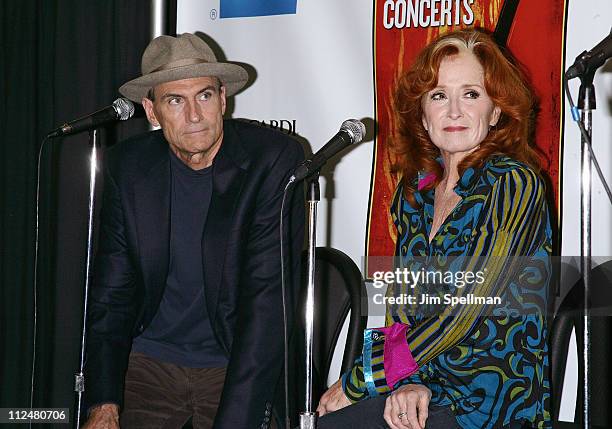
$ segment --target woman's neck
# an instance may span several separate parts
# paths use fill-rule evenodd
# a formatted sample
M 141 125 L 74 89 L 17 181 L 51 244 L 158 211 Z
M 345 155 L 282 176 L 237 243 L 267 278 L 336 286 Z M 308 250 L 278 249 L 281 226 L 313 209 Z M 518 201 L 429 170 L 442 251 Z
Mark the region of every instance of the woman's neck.
M 441 190 L 448 191 L 453 190 L 460 178 L 458 168 L 458 166 L 465 157 L 466 153 L 450 153 L 442 152 L 441 155 L 443 162 L 444 167 L 444 171 L 443 176 L 438 186 L 439 186 Z

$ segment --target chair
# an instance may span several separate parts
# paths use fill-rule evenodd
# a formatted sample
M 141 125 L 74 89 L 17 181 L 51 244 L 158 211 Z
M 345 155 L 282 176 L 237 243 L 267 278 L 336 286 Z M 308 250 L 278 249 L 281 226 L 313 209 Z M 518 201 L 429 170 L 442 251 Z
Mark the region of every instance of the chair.
M 341 373 L 347 371 L 362 351 L 363 343 L 363 332 L 367 324 L 367 293 L 364 280 L 356 264 L 344 253 L 339 250 L 327 247 L 317 247 L 315 254 L 315 309 L 313 333 L 313 399 L 315 407 L 327 387 L 327 381 L 334 351 L 345 320 L 350 309 L 349 328 L 343 354 Z M 303 289 L 300 302 L 304 303 L 307 278 L 307 252 L 302 254 L 302 281 Z M 300 307 L 300 319 L 298 323 L 302 334 L 304 330 L 304 304 Z M 304 378 L 297 382 L 302 401 L 298 404 L 301 410 L 303 402 Z M 303 335 L 300 335 L 299 359 L 304 359 Z M 297 365 L 303 370 L 304 363 Z
M 581 279 L 569 290 L 555 314 L 550 332 L 550 346 L 552 413 L 554 428 L 571 429 L 582 427 L 583 391 L 583 379 L 579 376 L 584 372 L 583 347 L 583 325 L 584 287 Z M 612 366 L 609 361 L 612 356 L 612 289 L 612 261 L 598 266 L 592 270 L 591 313 L 591 351 L 592 382 L 591 397 L 591 422 L 594 429 L 612 427 L 612 411 L 609 406 L 612 396 Z M 574 422 L 559 422 L 560 403 L 571 333 L 575 327 L 576 333 L 578 364 L 578 391 Z

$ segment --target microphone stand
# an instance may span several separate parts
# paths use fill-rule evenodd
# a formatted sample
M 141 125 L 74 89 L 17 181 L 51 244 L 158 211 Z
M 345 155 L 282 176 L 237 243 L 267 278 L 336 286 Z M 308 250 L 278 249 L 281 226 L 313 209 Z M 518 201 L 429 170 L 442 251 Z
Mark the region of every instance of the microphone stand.
M 308 205 L 308 240 L 307 249 L 308 253 L 307 264 L 307 289 L 305 315 L 305 373 L 306 377 L 305 396 L 305 411 L 300 413 L 299 419 L 300 425 L 300 429 L 316 429 L 318 413 L 312 411 L 312 394 L 313 376 L 312 372 L 313 362 L 313 344 L 314 298 L 315 263 L 317 205 L 320 200 L 319 171 L 311 177 L 307 179 Z
M 75 425 L 76 429 L 80 428 L 82 397 L 85 389 L 84 368 L 85 354 L 86 326 L 88 302 L 88 295 L 90 284 L 92 266 L 93 246 L 93 232 L 94 210 L 95 197 L 94 197 L 96 182 L 97 160 L 98 132 L 95 128 L 90 134 L 91 151 L 90 164 L 89 197 L 88 224 L 86 267 L 84 285 L 83 312 L 83 321 L 81 339 L 81 346 L 80 365 L 79 372 L 75 374 L 74 390 L 77 395 L 77 403 Z
M 592 173 L 592 159 L 585 136 L 581 135 L 581 260 L 580 264 L 584 287 L 583 344 L 584 376 L 583 395 L 583 428 L 590 429 L 592 424 L 590 416 L 591 388 L 591 325 L 590 309 L 591 305 L 591 286 L 592 281 L 591 274 L 592 265 L 591 256 L 591 225 L 592 221 L 591 204 L 592 187 L 591 183 Z M 596 107 L 595 89 L 593 85 L 594 71 L 580 77 L 581 81 L 577 106 L 581 111 L 580 119 L 589 137 L 592 138 L 592 112 Z

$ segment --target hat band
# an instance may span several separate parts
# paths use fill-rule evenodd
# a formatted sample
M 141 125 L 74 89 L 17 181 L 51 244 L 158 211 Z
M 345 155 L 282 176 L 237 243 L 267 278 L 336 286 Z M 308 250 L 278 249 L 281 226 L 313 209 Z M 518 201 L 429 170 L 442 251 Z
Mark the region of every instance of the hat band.
M 185 66 L 206 63 L 210 62 L 205 60 L 200 59 L 188 58 L 190 59 L 185 59 L 173 61 L 163 65 L 158 68 L 151 71 L 150 73 L 172 69 Z

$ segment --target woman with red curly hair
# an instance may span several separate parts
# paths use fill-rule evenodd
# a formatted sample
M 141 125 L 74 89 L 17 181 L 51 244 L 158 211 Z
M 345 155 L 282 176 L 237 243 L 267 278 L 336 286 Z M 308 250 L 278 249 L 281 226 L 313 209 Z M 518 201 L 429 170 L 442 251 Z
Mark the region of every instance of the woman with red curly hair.
M 423 275 L 412 282 L 391 284 L 387 292 L 387 327 L 365 330 L 363 353 L 352 368 L 322 396 L 318 409 L 322 416 L 319 428 L 345 427 L 358 428 L 511 428 L 550 428 L 546 314 L 552 235 L 545 195 L 545 186 L 538 174 L 538 156 L 530 146 L 534 106 L 533 97 L 519 69 L 507 59 L 489 35 L 473 30 L 448 33 L 426 47 L 399 81 L 394 100 L 396 129 L 393 142 L 400 158 L 397 168 L 403 175 L 392 203 L 391 214 L 398 231 L 396 254 L 399 267 Z

